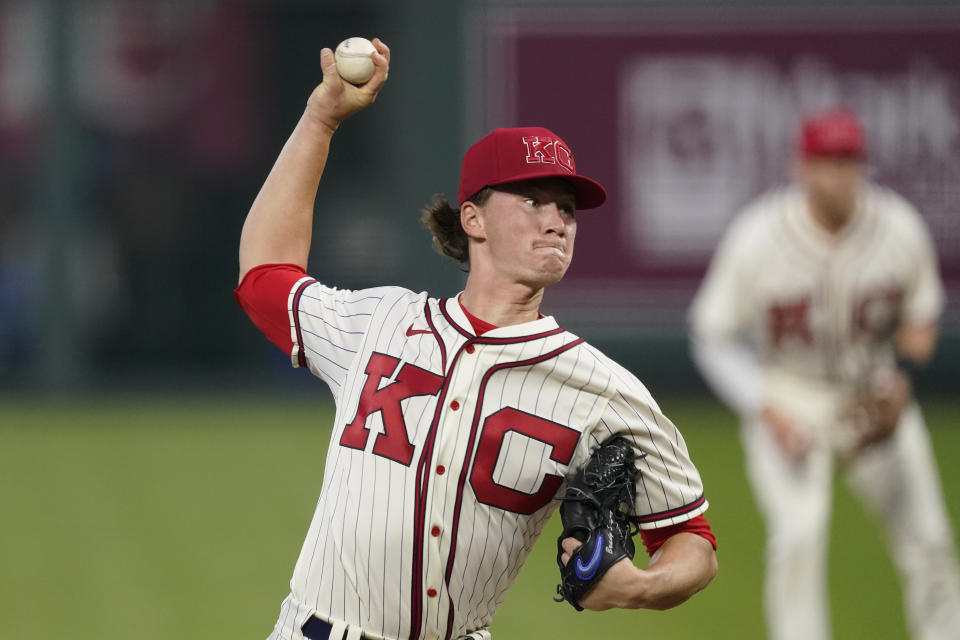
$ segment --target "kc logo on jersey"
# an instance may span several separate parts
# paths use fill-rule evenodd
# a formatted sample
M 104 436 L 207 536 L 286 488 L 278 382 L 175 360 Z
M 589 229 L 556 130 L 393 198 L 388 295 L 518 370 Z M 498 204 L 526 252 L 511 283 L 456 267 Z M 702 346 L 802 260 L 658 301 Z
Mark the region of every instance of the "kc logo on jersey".
M 372 452 L 405 465 L 410 465 L 414 452 L 414 447 L 409 438 L 401 404 L 407 398 L 420 395 L 434 395 L 439 391 L 443 381 L 443 377 L 408 363 L 403 363 L 396 375 L 395 381 L 381 388 L 381 381 L 390 377 L 400 363 L 399 358 L 374 352 L 365 369 L 367 376 L 358 404 L 357 413 L 352 422 L 346 426 L 340 440 L 342 446 L 359 449 L 365 448 L 369 434 L 366 418 L 373 413 L 380 412 L 383 420 L 383 433 L 378 435 Z
M 521 138 L 526 148 L 526 163 L 531 164 L 557 164 L 570 173 L 575 173 L 575 168 L 572 153 L 563 143 L 551 137 L 537 136 L 529 136 Z

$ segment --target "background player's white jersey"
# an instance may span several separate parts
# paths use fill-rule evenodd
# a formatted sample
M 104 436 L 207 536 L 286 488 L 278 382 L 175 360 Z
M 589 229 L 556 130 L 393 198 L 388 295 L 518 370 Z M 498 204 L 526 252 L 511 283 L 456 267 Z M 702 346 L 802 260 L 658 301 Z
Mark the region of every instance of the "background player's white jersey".
M 960 584 L 952 533 L 936 474 L 936 466 L 919 407 L 913 402 L 902 412 L 892 437 L 863 450 L 857 449 L 856 399 L 874 373 L 894 364 L 894 334 L 899 325 L 935 323 L 942 309 L 944 295 L 931 242 L 919 214 L 898 195 L 869 183 L 861 190 L 853 216 L 835 237 L 816 225 L 799 186 L 764 194 L 735 219 L 721 243 L 691 309 L 695 359 L 706 379 L 722 398 L 741 413 L 741 431 L 750 482 L 766 524 L 767 538 L 764 596 L 770 637 L 778 639 L 829 639 L 829 621 L 825 595 L 828 528 L 836 454 L 840 454 L 847 484 L 883 525 L 902 583 L 911 637 L 924 640 L 954 639 L 960 626 Z M 812 446 L 802 459 L 788 457 L 763 417 L 762 406 L 771 406 L 809 439 Z
M 557 495 L 567 474 L 583 463 L 600 442 L 615 433 L 629 437 L 642 455 L 635 509 L 642 527 L 655 528 L 683 522 L 707 510 L 699 474 L 690 461 L 683 438 L 635 377 L 548 317 L 475 335 L 456 298 L 439 300 L 394 287 L 352 291 L 331 289 L 305 277 L 292 290 L 289 303 L 294 366 L 306 366 L 331 387 L 337 408 L 319 502 L 291 581 L 291 592 L 274 635 L 289 638 L 312 612 L 327 620 L 362 628 L 366 636 L 390 638 L 456 638 L 473 632 L 482 637 L 532 545 L 559 502 Z
M 774 191 L 753 202 L 731 225 L 716 254 L 691 310 L 693 333 L 710 338 L 746 340 L 755 349 L 768 375 L 787 377 L 792 385 L 824 385 L 836 391 L 851 393 L 864 384 L 879 364 L 894 362 L 893 335 L 899 323 L 935 322 L 942 309 L 944 296 L 931 241 L 919 215 L 905 200 L 888 190 L 867 183 L 861 191 L 854 214 L 847 225 L 834 237 L 817 225 L 808 212 L 804 193 L 797 186 Z

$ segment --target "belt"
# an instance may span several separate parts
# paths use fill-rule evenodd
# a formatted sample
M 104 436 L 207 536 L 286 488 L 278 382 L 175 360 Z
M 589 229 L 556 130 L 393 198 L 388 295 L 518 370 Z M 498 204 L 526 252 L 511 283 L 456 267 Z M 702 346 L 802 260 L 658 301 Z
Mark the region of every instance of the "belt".
M 332 625 L 329 623 L 315 616 L 311 616 L 301 627 L 301 632 L 303 636 L 309 640 L 345 640 L 348 631 L 344 630 L 341 638 L 331 638 Z M 368 640 L 367 636 L 361 635 L 361 640 Z

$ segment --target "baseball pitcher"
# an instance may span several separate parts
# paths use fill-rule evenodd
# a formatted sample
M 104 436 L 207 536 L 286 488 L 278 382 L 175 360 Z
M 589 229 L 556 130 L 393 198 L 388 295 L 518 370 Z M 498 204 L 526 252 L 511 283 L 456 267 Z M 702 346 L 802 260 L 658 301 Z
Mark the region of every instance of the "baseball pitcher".
M 567 516 L 569 534 L 559 541 L 560 595 L 578 608 L 665 608 L 679 604 L 707 585 L 716 572 L 715 541 L 703 514 L 707 506 L 699 476 L 682 437 L 637 378 L 539 311 L 544 289 L 560 280 L 571 262 L 577 225 L 574 211 L 599 207 L 607 197 L 601 184 L 578 173 L 571 148 L 544 128 L 497 129 L 474 144 L 464 155 L 456 208 L 440 196 L 425 210 L 423 219 L 441 252 L 470 269 L 464 292 L 441 299 L 391 286 L 352 291 L 321 284 L 306 274 L 315 196 L 335 131 L 347 117 L 371 104 L 387 79 L 389 48 L 375 38 L 374 77 L 360 86 L 338 77 L 332 51 L 322 50 L 323 77 L 247 215 L 240 243 L 240 283 L 235 292 L 238 303 L 273 343 L 329 386 L 337 407 L 320 496 L 271 639 L 489 639 L 488 626 L 541 530 L 564 497 L 569 478 L 577 477 Z M 652 558 L 645 570 L 633 565 L 630 535 L 639 529 Z M 614 498 L 629 495 L 629 505 Z
M 932 356 L 944 296 L 931 241 L 920 215 L 897 194 L 863 180 L 865 137 L 857 117 L 845 108 L 813 114 L 803 125 L 798 140 L 797 183 L 762 195 L 734 220 L 718 248 L 691 310 L 693 353 L 701 372 L 720 397 L 743 417 L 741 431 L 749 479 L 767 527 L 765 600 L 770 638 L 820 640 L 828 638 L 826 562 L 832 479 L 838 466 L 853 490 L 885 525 L 891 552 L 902 579 L 908 621 L 914 637 L 925 640 L 960 639 L 960 591 L 953 539 L 923 418 L 911 392 L 911 374 Z

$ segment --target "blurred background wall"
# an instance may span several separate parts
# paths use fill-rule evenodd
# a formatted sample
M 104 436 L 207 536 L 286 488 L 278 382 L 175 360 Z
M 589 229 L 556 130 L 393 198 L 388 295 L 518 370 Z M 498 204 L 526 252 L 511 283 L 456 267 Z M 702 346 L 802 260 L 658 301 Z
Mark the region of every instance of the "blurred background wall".
M 445 296 L 460 290 L 464 274 L 435 254 L 417 220 L 433 193 L 455 194 L 461 154 L 471 141 L 493 127 L 538 123 L 553 128 L 576 150 L 579 168 L 605 183 L 612 196 L 603 209 L 581 215 L 576 259 L 567 279 L 546 297 L 546 310 L 629 367 L 654 389 L 701 387 L 686 352 L 684 311 L 726 221 L 750 196 L 788 178 L 795 120 L 805 109 L 843 101 L 860 111 L 867 127 L 872 175 L 915 201 L 934 232 L 950 296 L 940 352 L 924 379 L 925 390 L 953 390 L 960 347 L 960 60 L 960 9 L 943 3 L 729 2 L 485 2 L 464 0 L 228 2 L 0 0 L 0 388 L 14 391 L 209 388 L 306 388 L 314 383 L 257 333 L 231 298 L 237 275 L 236 249 L 243 218 L 319 76 L 319 50 L 351 35 L 380 36 L 394 51 L 389 82 L 374 106 L 340 127 L 319 195 L 310 273 L 324 282 L 352 288 L 392 283 Z

